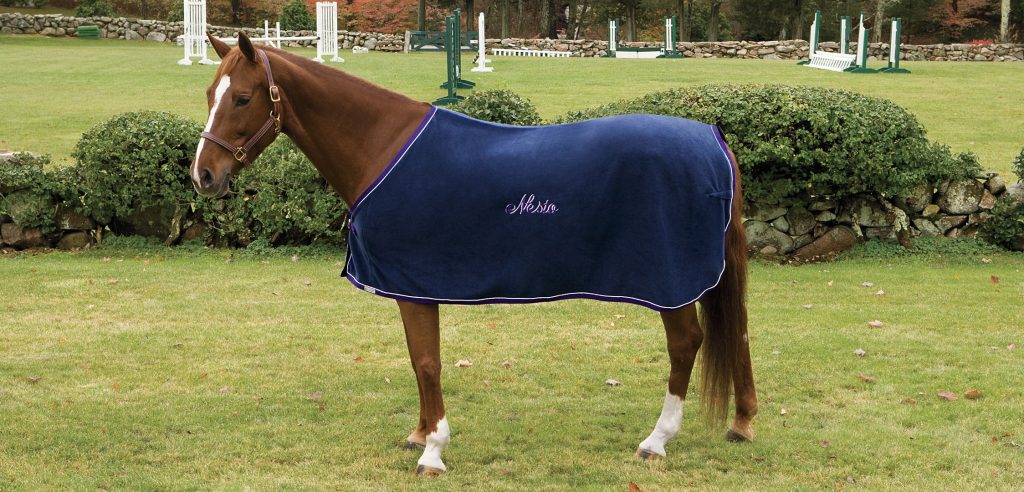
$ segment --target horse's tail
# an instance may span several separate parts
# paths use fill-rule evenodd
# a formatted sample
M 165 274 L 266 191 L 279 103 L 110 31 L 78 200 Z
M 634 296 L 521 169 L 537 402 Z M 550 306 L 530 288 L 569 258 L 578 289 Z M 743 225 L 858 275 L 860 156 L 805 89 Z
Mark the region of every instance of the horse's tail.
M 725 422 L 729 406 L 729 397 L 734 384 L 734 375 L 740 366 L 741 349 L 746 342 L 747 332 L 746 288 L 747 284 L 747 245 L 742 220 L 742 189 L 737 161 L 732 151 L 727 149 L 734 171 L 734 190 L 732 204 L 732 215 L 725 235 L 725 268 L 718 285 L 706 293 L 701 299 L 700 321 L 704 331 L 702 365 L 701 400 L 706 411 L 705 415 L 714 423 Z

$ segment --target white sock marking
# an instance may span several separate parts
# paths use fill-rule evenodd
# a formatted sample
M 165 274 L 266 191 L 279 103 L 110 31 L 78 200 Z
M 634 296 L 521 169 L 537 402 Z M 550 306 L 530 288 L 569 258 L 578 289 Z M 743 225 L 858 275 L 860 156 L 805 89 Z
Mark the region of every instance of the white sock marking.
M 207 123 L 204 129 L 204 133 L 211 131 L 218 108 L 223 96 L 230 86 L 230 79 L 229 75 L 225 74 L 221 78 L 215 91 L 214 103 L 210 111 Z M 200 138 L 195 156 L 192 174 L 192 178 L 195 185 L 198 186 L 200 180 L 198 162 L 206 140 L 205 138 Z
M 449 444 L 450 440 L 450 429 L 445 416 L 437 424 L 437 429 L 426 437 L 426 442 L 425 449 L 422 455 L 418 460 L 418 464 L 446 471 L 446 467 L 441 459 L 441 454 L 445 446 Z
M 658 420 L 654 429 L 650 435 L 639 446 L 639 448 L 655 453 L 663 457 L 666 456 L 665 447 L 668 441 L 676 436 L 680 428 L 683 411 L 683 399 L 668 392 L 666 392 L 662 413 Z

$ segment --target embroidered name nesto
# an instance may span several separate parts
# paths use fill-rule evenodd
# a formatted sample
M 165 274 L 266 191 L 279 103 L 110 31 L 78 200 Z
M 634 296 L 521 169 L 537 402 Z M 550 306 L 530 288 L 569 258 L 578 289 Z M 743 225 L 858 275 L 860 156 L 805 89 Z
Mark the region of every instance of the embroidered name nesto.
M 734 171 L 717 128 L 702 123 L 664 116 L 630 115 L 543 127 L 518 127 L 482 122 L 451 111 L 433 108 L 419 129 L 382 174 L 353 205 L 345 275 L 356 286 L 382 296 L 419 302 L 455 303 L 532 302 L 578 297 L 637 303 L 660 311 L 690 304 L 718 282 L 724 267 L 724 236 L 730 218 Z
M 524 194 L 518 204 L 508 204 L 505 208 L 506 212 L 510 215 L 522 214 L 526 213 L 531 214 L 551 214 L 555 213 L 559 210 L 556 205 L 548 200 L 535 203 L 535 195 L 531 194 Z

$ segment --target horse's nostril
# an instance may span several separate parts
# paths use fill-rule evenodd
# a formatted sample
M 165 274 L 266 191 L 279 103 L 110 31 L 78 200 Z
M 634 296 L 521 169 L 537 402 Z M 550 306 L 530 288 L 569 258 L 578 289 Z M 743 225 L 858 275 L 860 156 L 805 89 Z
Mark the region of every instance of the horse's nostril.
M 211 187 L 213 183 L 213 176 L 209 169 L 202 169 L 200 177 L 200 187 L 205 189 Z

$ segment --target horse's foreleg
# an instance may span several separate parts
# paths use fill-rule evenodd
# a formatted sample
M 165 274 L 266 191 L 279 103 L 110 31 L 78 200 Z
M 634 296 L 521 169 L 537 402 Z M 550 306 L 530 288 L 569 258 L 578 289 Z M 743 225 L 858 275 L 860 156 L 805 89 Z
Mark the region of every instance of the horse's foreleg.
M 734 442 L 743 442 L 752 441 L 754 437 L 752 422 L 758 411 L 758 404 L 754 382 L 749 347 L 749 337 L 744 336 L 742 346 L 738 348 L 739 352 L 738 363 L 734 372 L 734 384 L 736 411 L 733 423 L 727 434 L 727 439 Z
M 639 458 L 647 460 L 666 456 L 665 444 L 679 432 L 683 411 L 683 406 L 696 356 L 703 339 L 703 334 L 697 317 L 695 305 L 691 305 L 679 309 L 662 313 L 662 320 L 665 328 L 667 340 L 667 349 L 670 361 L 670 374 L 662 412 L 653 431 L 639 446 L 636 454 Z
M 420 398 L 420 417 L 417 427 L 408 438 L 408 443 L 414 445 L 424 445 L 424 451 L 418 462 L 416 470 L 419 475 L 433 476 L 444 472 L 446 468 L 441 459 L 441 453 L 450 440 L 450 433 L 444 410 L 440 377 L 441 369 L 439 323 L 439 313 L 437 304 L 418 304 L 398 301 L 405 331 L 410 357 L 417 380 Z

